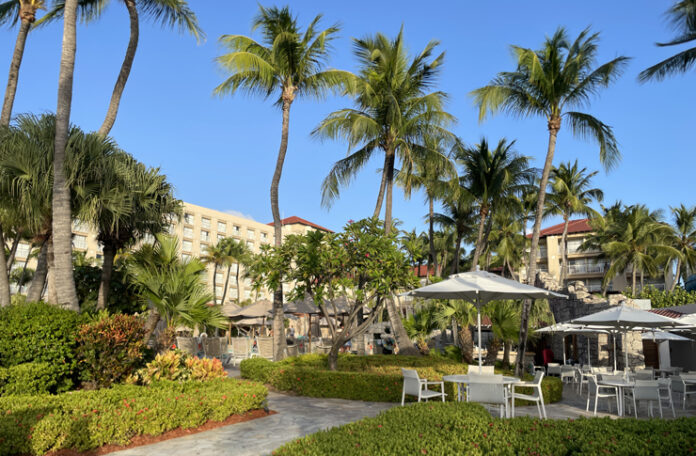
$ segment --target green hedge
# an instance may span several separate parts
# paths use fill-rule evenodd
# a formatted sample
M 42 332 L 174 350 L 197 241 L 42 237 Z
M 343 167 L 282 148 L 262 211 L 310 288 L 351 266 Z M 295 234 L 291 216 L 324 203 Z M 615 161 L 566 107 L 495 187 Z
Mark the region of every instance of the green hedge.
M 0 398 L 0 455 L 17 454 L 41 455 L 47 452 L 67 448 L 82 451 L 109 444 L 127 445 L 135 435 L 158 435 L 175 428 L 195 428 L 210 420 L 221 421 L 234 414 L 238 414 L 262 407 L 267 395 L 267 389 L 258 383 L 229 379 L 204 382 L 163 382 L 147 386 L 119 385 L 109 389 L 66 393 L 58 395 L 18 396 Z
M 527 417 L 508 419 L 493 418 L 481 405 L 470 403 L 434 403 L 391 408 L 374 418 L 366 419 L 306 436 L 283 446 L 272 454 L 279 456 L 310 455 L 422 455 L 488 454 L 503 455 L 566 455 L 575 454 L 670 455 L 693 454 L 696 447 L 696 418 L 682 418 L 674 420 L 647 420 L 599 418 L 570 420 L 540 420 Z
M 39 362 L 35 363 L 26 363 L 13 366 L 6 368 L 0 368 L 0 395 L 25 395 L 46 394 L 52 391 L 57 383 L 57 374 L 59 374 L 53 366 L 48 363 Z
M 467 373 L 467 365 L 441 357 L 417 357 L 382 355 L 365 356 L 343 355 L 339 356 L 338 371 L 331 371 L 326 368 L 327 364 L 326 355 L 303 355 L 298 357 L 292 357 L 275 363 L 262 358 L 254 358 L 242 361 L 240 368 L 242 377 L 267 384 L 280 391 L 290 391 L 304 396 L 336 398 L 377 402 L 400 402 L 403 382 L 401 367 L 416 369 L 421 377 L 430 380 L 441 380 L 444 375 Z M 559 378 L 545 378 L 542 383 L 545 403 L 557 402 L 561 400 L 563 386 Z M 452 401 L 457 398 L 453 383 L 445 382 L 445 389 L 447 400 Z M 520 405 L 525 405 L 526 401 L 516 401 Z

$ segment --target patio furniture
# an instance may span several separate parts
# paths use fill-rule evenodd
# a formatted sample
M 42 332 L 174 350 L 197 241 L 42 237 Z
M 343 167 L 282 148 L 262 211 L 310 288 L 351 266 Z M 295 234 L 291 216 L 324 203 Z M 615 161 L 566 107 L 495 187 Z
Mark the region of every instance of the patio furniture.
M 632 390 L 632 393 L 635 417 L 637 418 L 638 416 L 637 404 L 643 401 L 648 402 L 648 411 L 650 416 L 653 416 L 652 406 L 653 402 L 657 403 L 660 411 L 660 415 L 661 419 L 663 416 L 659 391 L 659 385 L 657 381 L 651 380 L 636 380 L 635 385 Z
M 560 367 L 560 377 L 562 382 L 572 382 L 575 380 L 576 376 L 576 369 L 573 367 L 564 365 Z
M 207 337 L 202 340 L 203 350 L 205 357 L 216 358 L 222 360 L 222 346 L 223 338 L 217 337 Z
M 654 380 L 654 370 L 651 368 L 647 369 L 637 369 L 635 372 L 635 377 L 633 377 L 637 380 Z
M 192 337 L 177 337 L 176 340 L 177 344 L 177 348 L 183 352 L 192 356 L 196 356 L 198 353 L 198 342 L 196 338 Z
M 298 346 L 293 344 L 291 345 L 287 345 L 286 348 L 286 353 L 288 357 L 298 356 Z
M 588 396 L 587 400 L 586 411 L 589 411 L 590 400 L 593 393 L 595 397 L 594 402 L 594 415 L 597 415 L 597 408 L 599 399 L 607 399 L 616 398 L 617 410 L 621 416 L 620 395 L 618 388 L 615 384 L 600 384 L 595 375 L 591 374 L 586 374 L 588 377 Z M 611 414 L 611 406 L 610 408 L 611 401 L 607 401 L 607 406 Z
M 676 417 L 672 395 L 671 380 L 667 378 L 661 378 L 657 380 L 659 388 L 658 389 L 658 393 L 660 397 L 660 401 L 667 400 L 672 411 L 674 417 Z
M 273 355 L 274 351 L 273 346 L 273 337 L 258 337 L 257 339 L 258 355 L 259 357 L 268 359 L 272 361 L 274 357 Z
M 467 384 L 467 401 L 500 406 L 500 418 L 508 415 L 508 393 L 503 381 L 503 375 L 469 375 L 469 381 Z
M 588 385 L 588 395 L 589 393 L 589 379 L 588 374 L 591 374 L 588 372 L 581 372 L 579 381 L 578 382 L 578 395 L 582 395 L 583 385 Z
M 236 337 L 231 339 L 232 345 L 232 354 L 230 360 L 234 366 L 235 365 L 243 360 L 251 357 L 251 348 L 250 339 L 243 337 Z
M 468 365 L 468 374 L 483 375 L 494 375 L 494 366 L 481 366 L 480 369 L 480 374 L 479 373 L 479 366 L 475 365 Z
M 549 376 L 553 376 L 560 377 L 561 375 L 561 367 L 559 363 L 548 363 L 547 366 L 547 375 Z
M 689 382 L 690 378 L 684 374 L 679 375 L 671 376 L 671 387 L 673 392 L 681 394 L 682 398 L 683 409 L 685 409 L 686 405 L 687 396 L 696 394 L 696 384 Z
M 547 418 L 543 399 L 543 395 L 541 387 L 541 383 L 544 376 L 544 372 L 538 370 L 535 374 L 534 380 L 530 382 L 520 382 L 512 385 L 511 399 L 512 417 L 515 417 L 515 399 L 521 399 L 531 401 L 536 403 L 540 418 Z M 532 388 L 533 390 L 532 394 L 520 393 L 515 391 L 515 387 L 525 387 Z
M 418 402 L 421 402 L 421 398 L 427 400 L 434 397 L 441 397 L 443 403 L 445 400 L 444 381 L 429 381 L 426 379 L 420 379 L 416 370 L 402 368 L 403 379 L 402 398 L 401 405 L 405 405 L 405 399 L 406 395 L 416 396 Z M 440 385 L 441 391 L 439 392 L 428 389 L 428 385 Z

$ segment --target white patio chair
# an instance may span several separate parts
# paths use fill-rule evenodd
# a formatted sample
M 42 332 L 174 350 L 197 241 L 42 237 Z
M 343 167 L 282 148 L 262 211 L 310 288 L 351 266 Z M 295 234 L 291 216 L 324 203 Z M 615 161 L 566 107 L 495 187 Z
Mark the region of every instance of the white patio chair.
M 636 370 L 634 376 L 635 380 L 654 380 L 654 371 L 651 367 L 650 369 L 642 369 Z
M 635 385 L 632 392 L 635 418 L 639 417 L 638 416 L 637 404 L 643 401 L 648 402 L 648 411 L 650 416 L 653 416 L 652 406 L 653 402 L 657 402 L 660 412 L 661 419 L 663 416 L 659 391 L 659 385 L 657 381 L 651 380 L 636 380 Z
M 494 366 L 481 366 L 481 370 L 480 374 L 479 373 L 479 366 L 477 365 L 468 365 L 468 374 L 478 375 L 490 375 L 494 375 Z
M 500 418 L 507 416 L 508 406 L 508 394 L 504 384 L 502 375 L 485 376 L 471 375 L 469 377 L 467 401 L 500 406 Z
M 232 354 L 230 360 L 234 366 L 239 363 L 243 360 L 250 358 L 251 354 L 250 352 L 251 350 L 250 339 L 243 337 L 236 337 L 231 339 L 232 345 Z
M 565 365 L 560 368 L 561 369 L 560 376 L 562 382 L 573 382 L 576 376 L 576 370 L 574 367 L 570 366 L 565 366 Z
M 534 381 L 528 382 L 520 382 L 512 385 L 511 403 L 512 411 L 512 416 L 514 419 L 515 413 L 515 399 L 521 399 L 531 401 L 536 403 L 540 418 L 547 418 L 543 398 L 541 383 L 545 372 L 539 371 L 535 373 Z M 518 393 L 514 389 L 518 387 L 526 387 L 534 389 L 532 394 Z
M 595 397 L 594 404 L 594 415 L 597 414 L 598 399 L 606 399 L 615 398 L 617 406 L 617 412 L 619 408 L 619 403 L 618 388 L 614 386 L 599 385 L 597 382 L 597 377 L 593 374 L 585 374 L 588 378 L 588 396 L 587 400 L 586 411 L 589 411 L 591 396 L 594 392 Z M 611 413 L 611 406 L 610 408 L 611 401 L 607 401 L 607 406 L 610 413 Z
M 685 409 L 686 405 L 687 396 L 696 394 L 696 385 L 685 382 L 683 377 L 687 375 L 682 374 L 680 375 L 676 375 L 671 377 L 671 386 L 673 392 L 681 394 L 682 398 L 683 409 Z
M 272 361 L 274 357 L 273 355 L 274 351 L 273 342 L 273 337 L 257 337 L 258 356 L 260 357 L 268 359 Z
M 420 378 L 416 370 L 402 368 L 403 380 L 402 398 L 401 405 L 405 405 L 405 395 L 416 396 L 418 402 L 421 402 L 421 398 L 427 400 L 434 397 L 441 397 L 443 403 L 445 401 L 444 382 L 442 381 L 429 381 L 426 379 L 420 379 Z M 441 389 L 440 392 L 427 389 L 428 385 L 439 385 Z
M 177 337 L 176 340 L 178 349 L 185 353 L 193 356 L 197 355 L 198 350 L 197 347 L 197 339 L 192 337 Z
M 578 395 L 582 396 L 583 386 L 584 385 L 589 385 L 589 378 L 588 377 L 589 372 L 581 372 L 580 375 L 578 383 Z
M 547 376 L 553 376 L 560 377 L 562 372 L 561 367 L 559 363 L 548 363 L 547 366 Z
M 676 417 L 672 395 L 671 380 L 668 378 L 661 378 L 657 380 L 659 386 L 658 393 L 660 397 L 660 401 L 667 400 L 672 411 L 674 417 Z

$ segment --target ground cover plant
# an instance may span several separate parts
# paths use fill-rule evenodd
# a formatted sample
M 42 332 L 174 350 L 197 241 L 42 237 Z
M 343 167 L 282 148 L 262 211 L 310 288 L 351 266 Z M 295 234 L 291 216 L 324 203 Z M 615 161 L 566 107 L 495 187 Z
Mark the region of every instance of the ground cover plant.
M 433 403 L 409 404 L 388 410 L 373 418 L 369 418 L 313 434 L 284 445 L 272 454 L 279 456 L 310 455 L 401 455 L 425 454 L 429 455 L 480 454 L 510 455 L 615 454 L 628 455 L 661 454 L 668 455 L 693 454 L 696 447 L 696 418 L 682 418 L 674 420 L 647 420 L 598 418 L 569 420 L 543 420 L 527 417 L 508 419 L 494 419 L 482 405 L 471 403 Z
M 229 379 L 204 382 L 158 382 L 148 386 L 118 385 L 109 389 L 73 392 L 55 395 L 18 396 L 0 398 L 0 455 L 19 454 L 39 455 L 61 449 L 87 450 L 109 444 L 127 445 L 133 437 L 141 435 L 155 436 L 177 428 L 195 428 L 209 421 L 221 421 L 232 415 L 262 408 L 266 399 L 267 389 L 258 383 Z
M 440 380 L 445 375 L 467 373 L 467 365 L 442 357 L 435 356 L 421 357 L 399 356 L 368 356 L 340 355 L 338 359 L 338 367 L 335 372 L 326 368 L 326 355 L 316 355 L 312 354 L 289 358 L 275 363 L 261 358 L 255 358 L 243 361 L 240 368 L 242 377 L 270 385 L 274 388 L 283 391 L 291 391 L 301 395 L 313 397 L 326 397 L 379 402 L 401 402 L 403 380 L 401 368 L 415 368 L 421 377 L 430 380 Z M 545 403 L 560 402 L 562 395 L 562 384 L 559 378 L 545 378 L 542 383 Z M 449 401 L 455 400 L 456 396 L 453 383 L 445 382 L 445 390 Z M 521 400 L 517 404 L 524 405 Z

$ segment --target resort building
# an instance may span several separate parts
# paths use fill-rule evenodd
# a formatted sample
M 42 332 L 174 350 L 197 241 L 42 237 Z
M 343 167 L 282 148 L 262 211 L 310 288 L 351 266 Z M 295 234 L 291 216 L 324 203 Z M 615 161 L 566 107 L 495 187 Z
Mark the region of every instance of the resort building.
M 258 253 L 261 245 L 273 243 L 273 223 L 267 224 L 228 213 L 184 202 L 182 218 L 169 227 L 169 233 L 179 239 L 182 259 L 186 259 L 203 256 L 208 248 L 224 238 L 229 237 L 245 243 L 252 253 Z M 97 233 L 88 225 L 76 221 L 73 225 L 73 250 L 84 254 L 87 259 L 95 259 L 98 264 L 102 258 L 102 249 L 97 239 Z M 239 290 L 235 279 L 238 265 L 234 264 L 231 269 L 226 300 L 230 302 L 249 300 L 268 299 L 272 298 L 272 293 L 267 290 L 254 291 L 250 279 L 244 277 L 243 266 L 240 272 Z M 296 216 L 283 219 L 283 234 L 303 234 L 312 230 L 331 231 L 323 227 Z M 19 242 L 13 269 L 23 268 L 30 253 L 29 243 Z M 227 270 L 218 269 L 215 281 L 216 285 L 215 296 L 219 299 L 223 294 Z M 206 280 L 212 292 L 214 269 L 210 264 Z M 29 259 L 27 266 L 33 270 L 36 266 L 36 259 Z M 153 238 L 149 236 L 142 242 L 152 242 Z M 18 291 L 15 285 L 11 292 Z
M 589 292 L 601 292 L 603 278 L 610 265 L 609 260 L 601 257 L 601 252 L 597 250 L 584 251 L 579 248 L 593 231 L 587 219 L 569 221 L 567 240 L 567 258 L 568 270 L 566 276 L 567 281 L 582 281 Z M 564 224 L 562 223 L 541 230 L 537 255 L 537 270 L 546 273 L 558 282 L 561 282 L 562 248 L 561 242 Z M 613 278 L 608 287 L 608 291 L 620 292 L 630 287 L 632 278 L 632 269 L 629 267 L 624 274 L 620 274 Z M 657 277 L 643 277 L 642 282 L 645 286 L 651 285 L 659 289 L 665 289 L 665 283 L 672 283 L 671 271 L 667 271 L 664 275 Z M 522 268 L 521 273 L 523 279 L 526 275 L 526 268 Z M 638 286 L 640 289 L 641 279 L 639 274 L 638 279 Z M 531 239 L 531 233 L 527 236 Z

